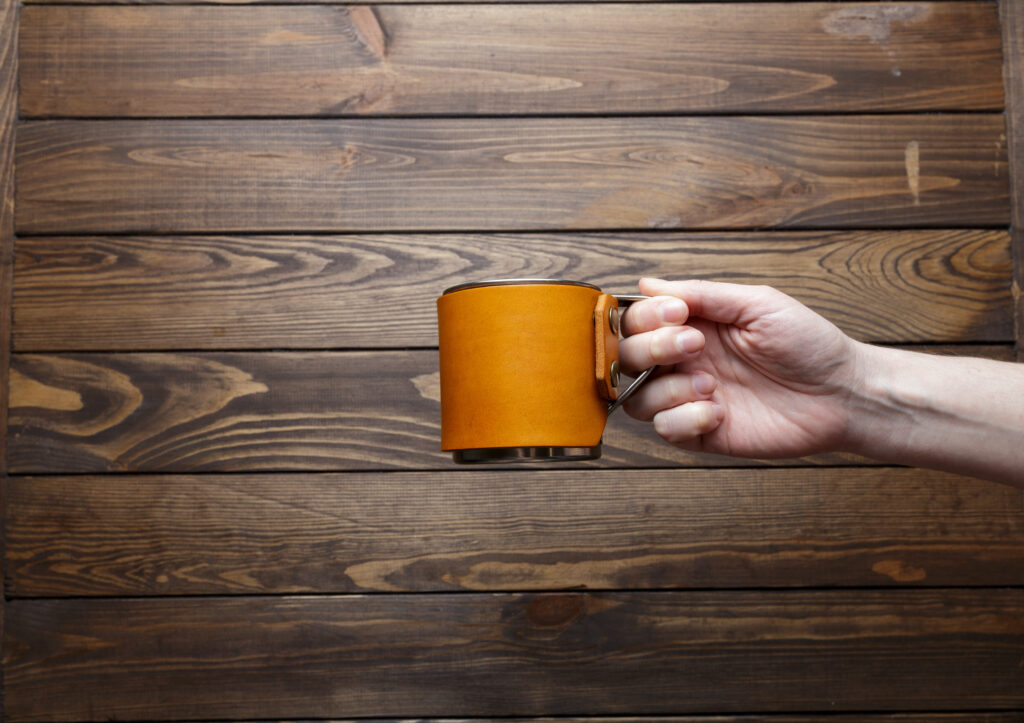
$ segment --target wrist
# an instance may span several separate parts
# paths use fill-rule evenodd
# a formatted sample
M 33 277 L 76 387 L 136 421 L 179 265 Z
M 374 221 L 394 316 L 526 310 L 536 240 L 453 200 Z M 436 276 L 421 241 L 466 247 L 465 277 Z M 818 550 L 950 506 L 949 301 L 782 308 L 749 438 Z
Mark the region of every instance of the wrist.
M 843 450 L 881 461 L 896 461 L 906 449 L 908 432 L 915 428 L 921 404 L 927 402 L 923 390 L 914 390 L 912 376 L 903 373 L 907 365 L 900 351 L 854 341 L 853 368 L 847 399 L 847 422 Z

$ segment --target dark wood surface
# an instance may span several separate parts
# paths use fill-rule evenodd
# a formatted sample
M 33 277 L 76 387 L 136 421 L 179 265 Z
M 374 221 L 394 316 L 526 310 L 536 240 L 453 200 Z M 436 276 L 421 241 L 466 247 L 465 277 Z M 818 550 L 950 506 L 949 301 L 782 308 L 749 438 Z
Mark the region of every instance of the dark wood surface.
M 1024 192 L 1024 95 L 1024 72 L 1021 60 L 1024 56 L 1024 8 L 1015 0 L 1001 0 L 999 4 L 1005 52 L 1004 74 L 1007 108 L 1006 115 L 1009 155 L 1012 162 L 1011 189 L 1018 200 Z M 1024 362 L 1024 209 L 1019 201 L 1012 205 L 1011 231 L 1014 239 L 1014 269 L 1013 292 L 1015 303 L 1015 310 L 1018 361 Z
M 132 232 L 508 230 L 662 228 L 1005 226 L 1010 219 L 1004 121 L 1000 114 L 940 115 L 831 117 L 578 118 L 569 123 L 559 119 L 427 119 L 152 121 L 43 121 L 22 123 L 18 132 L 16 225 L 19 233 Z
M 488 590 L 735 588 L 821 586 L 1024 586 L 1024 503 L 1018 490 L 921 470 L 883 468 L 803 469 L 648 471 L 641 485 L 625 487 L 619 471 L 550 471 L 528 475 L 509 471 L 324 475 L 79 476 L 11 479 L 7 527 L 9 591 L 15 596 L 210 595 Z
M 557 114 L 717 111 L 998 110 L 1002 108 L 1001 53 L 989 40 L 998 34 L 998 18 L 991 2 L 907 3 L 890 10 L 859 4 L 769 5 L 692 4 L 667 11 L 660 5 L 594 5 L 585 9 L 572 5 L 435 5 L 359 7 L 28 7 L 22 15 L 20 101 L 25 116 L 231 116 Z
M 983 590 L 654 592 L 455 594 L 334 597 L 236 597 L 12 601 L 8 613 L 8 713 L 19 720 L 80 718 L 210 718 L 482 715 L 605 714 L 761 710 L 942 710 L 957 706 L 1024 707 L 1024 589 Z
M 641 275 L 768 283 L 791 293 L 860 339 L 935 353 L 1010 359 L 1021 346 L 1021 302 L 1020 167 L 1021 9 L 1018 0 L 890 3 L 382 3 L 371 8 L 297 4 L 58 2 L 5 4 L 2 68 L 14 73 L 13 25 L 19 21 L 20 99 L 8 82 L 0 142 L 17 134 L 17 173 L 4 161 L 0 386 L 10 383 L 10 427 L 3 475 L 4 720 L 563 720 L 569 723 L 1024 723 L 1024 498 L 1018 490 L 935 472 L 881 466 L 843 454 L 768 463 L 684 453 L 661 442 L 647 425 L 614 415 L 600 462 L 488 470 L 456 468 L 440 449 L 434 298 L 452 284 L 489 277 L 544 276 L 580 279 L 626 293 Z
M 792 294 L 859 339 L 886 342 L 932 342 L 1013 341 L 1014 322 L 1010 300 L 1010 242 L 1006 230 L 895 231 L 754 233 L 480 234 L 352 236 L 27 237 L 17 240 L 14 348 L 25 351 L 174 349 L 359 348 L 371 334 L 376 347 L 429 347 L 437 344 L 435 300 L 441 290 L 470 278 L 559 277 L 587 281 L 616 292 L 633 293 L 640 276 L 696 277 L 744 283 L 766 283 Z
M 17 3 L 13 0 L 1 0 L 0 5 L 0 510 L 7 510 L 7 423 L 8 375 L 11 345 L 14 232 L 14 192 L 15 178 L 13 162 L 17 116 L 16 90 L 17 86 Z M 5 629 L 6 580 L 6 574 L 0 581 L 0 649 Z M 3 715 L 5 688 L 4 680 L 5 666 L 0 665 L 0 719 Z M 6 560 L 6 544 L 0 532 L 0 554 Z
M 299 470 L 451 469 L 450 455 L 439 450 L 440 385 L 436 351 L 393 351 L 364 352 L 279 352 L 14 355 L 11 362 L 9 470 L 17 473 Z M 647 425 L 619 413 L 609 419 L 601 461 L 578 463 L 588 467 L 747 466 L 757 462 L 678 450 L 658 440 Z M 858 458 L 839 454 L 824 454 L 796 463 L 849 464 Z M 961 354 L 1003 355 L 1004 348 L 957 348 Z M 774 462 L 793 465 L 793 459 Z

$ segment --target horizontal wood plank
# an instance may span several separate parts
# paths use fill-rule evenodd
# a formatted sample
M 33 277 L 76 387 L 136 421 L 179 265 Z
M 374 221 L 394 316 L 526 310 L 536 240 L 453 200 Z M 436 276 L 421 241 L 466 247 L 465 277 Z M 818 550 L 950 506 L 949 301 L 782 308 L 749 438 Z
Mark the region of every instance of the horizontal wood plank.
M 28 6 L 20 18 L 20 111 L 27 117 L 457 115 L 496 115 L 786 111 L 1001 110 L 1003 103 L 999 22 L 994 6 L 989 2 L 909 3 L 890 5 L 804 3 L 599 5 L 447 5 L 323 7 L 138 6 L 134 7 Z
M 159 6 L 196 4 L 194 0 L 28 0 L 24 6 L 45 5 L 77 5 L 81 6 L 102 5 L 136 6 L 141 5 L 154 5 Z M 258 7 L 268 5 L 290 5 L 295 6 L 318 5 L 338 5 L 337 0 L 210 0 L 207 4 L 236 6 L 241 5 Z M 549 5 L 562 4 L 579 5 L 583 8 L 596 4 L 607 4 L 609 0 L 502 0 L 500 1 L 518 5 L 532 5 L 536 4 Z M 423 4 L 424 0 L 377 0 L 373 6 Z M 467 4 L 471 5 L 488 4 L 478 0 L 445 0 L 444 4 Z M 626 3 L 639 5 L 653 1 L 651 0 L 616 0 Z M 782 4 L 777 0 L 752 0 L 758 3 Z M 976 0 L 947 0 L 951 2 L 971 2 Z M 708 0 L 712 2 L 726 2 L 731 0 Z M 794 2 L 809 2 L 812 0 L 790 0 Z
M 973 711 L 969 713 L 849 713 L 787 714 L 691 715 L 624 716 L 576 717 L 561 716 L 557 719 L 566 723 L 1024 723 L 1024 712 L 989 712 Z M 551 723 L 551 719 L 519 718 L 514 723 Z M 423 719 L 421 723 L 456 723 L 448 719 Z M 373 723 L 405 723 L 396 719 L 387 720 L 375 719 Z M 490 719 L 482 718 L 473 723 L 488 723 L 506 719 Z
M 7 641 L 7 716 L 12 721 L 122 718 L 140 720 L 358 716 L 452 716 L 722 712 L 1006 709 L 1024 706 L 1024 589 L 902 591 L 481 594 L 285 597 L 16 600 L 9 604 Z
M 1024 712 L 1007 711 L 999 712 L 972 711 L 968 713 L 847 713 L 690 715 L 622 716 L 579 717 L 559 716 L 558 720 L 567 723 L 1024 723 Z M 538 718 L 520 717 L 515 719 L 514 723 L 552 723 L 551 718 Z M 419 723 L 469 723 L 451 719 L 423 718 Z M 477 717 L 471 723 L 497 723 L 510 719 Z M 374 723 L 407 723 L 401 719 L 358 719 Z M 355 719 L 333 719 L 339 723 L 355 723 Z
M 440 452 L 440 396 L 437 352 L 299 353 L 14 355 L 12 359 L 9 467 L 11 472 L 190 471 L 272 470 L 453 469 L 450 454 Z M 660 441 L 649 426 L 616 414 L 605 438 L 604 460 L 593 465 L 736 464 L 729 459 L 683 452 Z
M 654 589 L 885 585 L 1024 585 L 1024 498 L 1019 490 L 930 471 L 870 468 L 725 470 L 400 473 L 390 474 L 11 478 L 6 512 L 7 590 L 10 596 L 43 596 L 391 592 L 463 590 Z
M 16 222 L 19 233 L 142 232 L 500 230 L 694 228 L 980 226 L 1008 224 L 1009 212 L 1004 120 L 1000 114 L 938 115 L 925 116 L 628 118 L 552 119 L 457 119 L 122 121 L 40 121 L 23 123 L 18 132 Z
M 1024 123 L 1021 118 L 1024 113 L 1024 35 L 1024 10 L 1019 3 L 1004 0 L 998 3 L 1003 37 L 1005 65 L 1004 69 L 1007 109 L 1006 114 L 1009 157 L 1011 161 L 1011 192 L 1016 201 L 1012 206 L 1011 230 L 1013 234 L 1014 280 L 1014 289 L 1017 347 L 1017 360 L 1024 363 L 1024 203 L 1020 200 L 1024 189 Z
M 20 6 L 13 0 L 6 0 L 0 4 L 0 509 L 6 510 L 7 474 L 7 412 L 9 360 L 12 347 L 12 299 L 14 231 L 14 151 L 17 120 L 16 97 L 17 53 L 17 31 Z M 6 598 L 5 580 L 0 580 L 0 642 L 3 637 Z M 0 664 L 0 719 L 4 710 L 4 681 L 5 671 Z M 6 545 L 0 539 L 0 549 L 5 551 Z
M 471 279 L 559 277 L 592 282 L 613 292 L 632 292 L 641 275 L 769 284 L 790 293 L 859 339 L 884 342 L 1013 341 L 1014 335 L 1009 234 L 1003 230 L 938 230 L 934 231 L 834 232 L 461 235 L 178 237 L 26 237 L 17 240 L 15 269 L 14 346 L 22 351 L 92 351 L 121 350 L 400 347 L 437 345 L 435 299 L 445 288 Z
M 559 716 L 558 720 L 567 723 L 1020 723 L 1024 722 L 1024 713 L 1011 711 L 997 712 L 973 711 L 969 713 L 872 713 L 766 714 L 696 715 L 615 716 L 583 717 Z M 515 723 L 552 723 L 551 718 L 535 718 L 521 717 L 514 719 Z M 469 723 L 451 719 L 423 718 L 419 723 Z M 498 723 L 509 718 L 474 718 L 472 723 Z M 374 723 L 407 723 L 401 719 L 358 719 Z M 355 719 L 333 719 L 339 723 L 355 723 Z
M 440 452 L 440 391 L 437 354 L 433 351 L 383 352 L 300 352 L 13 355 L 11 365 L 9 472 L 17 473 L 234 471 L 239 470 L 296 470 L 453 469 L 449 454 Z M 658 439 L 651 426 L 618 413 L 611 418 L 605 435 L 603 460 L 579 463 L 586 467 L 650 467 L 751 465 L 757 462 L 682 451 Z M 858 461 L 846 455 L 820 455 L 810 460 L 817 464 Z M 996 355 L 1005 354 L 1009 347 L 995 347 Z

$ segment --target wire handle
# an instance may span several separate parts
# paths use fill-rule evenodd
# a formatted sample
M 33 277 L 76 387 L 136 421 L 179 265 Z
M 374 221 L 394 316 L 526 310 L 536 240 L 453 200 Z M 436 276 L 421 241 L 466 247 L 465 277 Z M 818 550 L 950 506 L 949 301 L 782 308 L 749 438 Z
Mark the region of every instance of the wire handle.
M 609 416 L 634 394 L 641 385 L 655 370 L 658 366 L 652 366 L 644 371 L 635 378 L 626 389 L 617 396 L 617 398 L 609 403 L 607 413 Z M 642 295 L 613 295 L 619 303 L 620 307 L 627 309 L 632 303 L 650 298 L 650 297 Z

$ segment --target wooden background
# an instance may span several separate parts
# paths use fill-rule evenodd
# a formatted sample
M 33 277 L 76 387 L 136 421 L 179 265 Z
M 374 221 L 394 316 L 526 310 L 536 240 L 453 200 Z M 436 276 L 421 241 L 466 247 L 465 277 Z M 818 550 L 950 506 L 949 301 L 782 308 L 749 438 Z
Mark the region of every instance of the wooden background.
M 2 309 L 0 336 L 3 527 L 3 713 L 9 721 L 563 717 L 571 721 L 1024 722 L 1024 495 L 1008 487 L 837 455 L 769 463 L 687 454 L 661 443 L 648 426 L 615 416 L 599 463 L 511 469 L 457 469 L 440 450 L 434 298 L 453 283 L 498 276 L 562 276 L 629 293 L 641 274 L 769 283 L 796 296 L 860 339 L 934 352 L 1014 360 L 1024 348 L 1022 203 L 1024 180 L 1024 9 L 1020 0 L 883 3 L 382 3 L 378 5 L 4 2 L 0 16 Z

